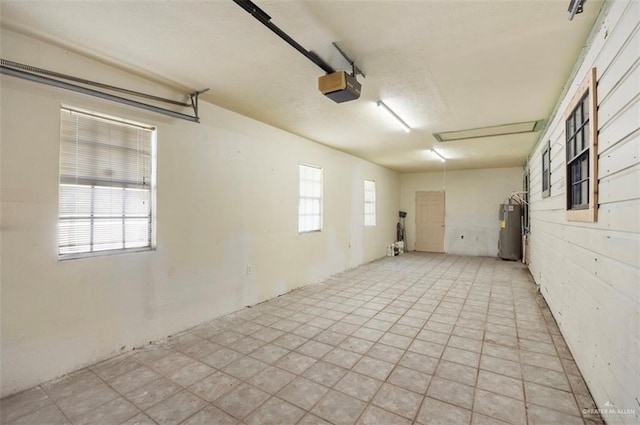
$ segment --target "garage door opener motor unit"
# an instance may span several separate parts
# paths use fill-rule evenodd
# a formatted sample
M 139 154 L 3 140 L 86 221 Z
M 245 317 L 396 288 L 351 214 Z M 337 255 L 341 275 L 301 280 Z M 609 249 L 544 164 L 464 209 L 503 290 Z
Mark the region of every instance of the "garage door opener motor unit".
M 319 77 L 318 82 L 318 87 L 320 92 L 337 103 L 339 103 L 359 99 L 361 92 L 361 84 L 357 81 L 356 76 L 350 74 L 345 71 L 339 71 Z

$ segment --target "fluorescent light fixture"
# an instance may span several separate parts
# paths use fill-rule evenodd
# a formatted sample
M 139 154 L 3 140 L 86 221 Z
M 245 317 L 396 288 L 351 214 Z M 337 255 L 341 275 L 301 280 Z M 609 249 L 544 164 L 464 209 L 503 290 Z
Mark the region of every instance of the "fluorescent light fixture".
M 395 119 L 398 124 L 402 127 L 405 132 L 410 133 L 411 129 L 407 123 L 403 120 L 381 100 L 377 100 L 377 106 L 382 108 L 391 116 Z
M 433 135 L 439 142 L 443 142 L 481 138 L 533 132 L 538 131 L 542 128 L 543 120 L 539 120 L 509 124 L 505 124 L 487 127 L 447 132 L 435 133 Z
M 441 162 L 445 162 L 446 160 L 447 159 L 440 154 L 434 149 L 431 149 L 431 152 L 435 154 Z

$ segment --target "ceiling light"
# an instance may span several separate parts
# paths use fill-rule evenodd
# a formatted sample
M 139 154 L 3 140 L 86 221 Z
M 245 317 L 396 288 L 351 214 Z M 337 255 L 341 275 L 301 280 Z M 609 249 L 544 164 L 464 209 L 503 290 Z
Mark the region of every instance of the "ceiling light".
M 383 108 L 388 114 L 394 118 L 399 125 L 403 128 L 405 132 L 410 133 L 411 129 L 407 123 L 403 120 L 393 111 L 383 102 L 383 101 L 379 100 L 377 102 L 377 106 Z
M 464 130 L 435 133 L 433 135 L 439 142 L 443 142 L 498 136 L 525 133 L 539 131 L 542 127 L 543 120 L 533 121 L 509 124 L 505 124 L 494 126 Z
M 441 162 L 445 162 L 446 160 L 446 158 L 444 157 L 434 149 L 431 149 L 431 152 L 435 154 Z

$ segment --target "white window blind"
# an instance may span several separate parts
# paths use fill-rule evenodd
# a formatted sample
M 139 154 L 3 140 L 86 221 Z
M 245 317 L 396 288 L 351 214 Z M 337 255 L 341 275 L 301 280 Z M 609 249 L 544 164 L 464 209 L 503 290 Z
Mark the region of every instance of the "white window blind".
M 299 165 L 299 177 L 300 181 L 299 192 L 298 227 L 298 231 L 301 233 L 307 232 L 320 231 L 322 226 L 322 169 L 318 167 L 307 165 Z
M 152 248 L 152 188 L 154 128 L 66 108 L 61 108 L 59 207 L 59 256 L 64 259 L 82 254 L 113 250 Z
M 376 226 L 376 196 L 375 181 L 365 180 L 364 183 L 364 226 Z

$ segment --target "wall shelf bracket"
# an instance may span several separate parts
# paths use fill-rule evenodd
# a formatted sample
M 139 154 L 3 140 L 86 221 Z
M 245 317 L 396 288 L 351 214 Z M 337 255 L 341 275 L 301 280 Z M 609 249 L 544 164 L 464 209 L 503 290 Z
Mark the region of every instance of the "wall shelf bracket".
M 210 90 L 211 89 L 207 88 L 205 89 L 197 90 L 189 95 L 191 103 L 190 104 L 194 112 L 194 116 L 199 120 L 199 116 L 198 105 L 199 95 L 206 92 Z

